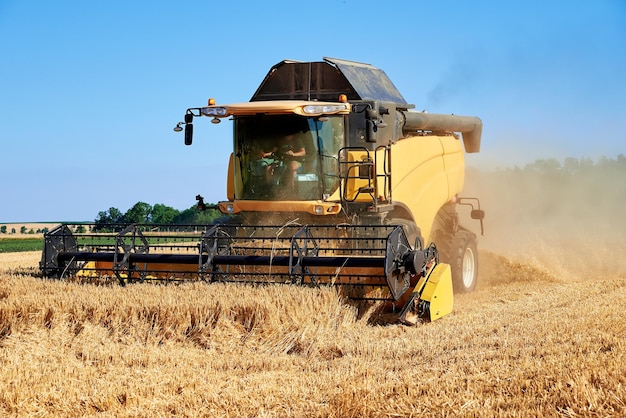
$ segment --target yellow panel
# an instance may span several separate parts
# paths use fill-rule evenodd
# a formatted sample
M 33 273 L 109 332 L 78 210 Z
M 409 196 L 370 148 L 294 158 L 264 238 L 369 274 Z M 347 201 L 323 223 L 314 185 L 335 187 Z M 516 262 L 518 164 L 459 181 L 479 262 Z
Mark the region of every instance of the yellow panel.
M 452 312 L 453 306 L 453 290 L 450 265 L 441 263 L 433 269 L 428 278 L 428 280 L 421 295 L 421 299 L 430 303 L 430 320 L 433 321 L 443 316 Z
M 359 176 L 359 166 L 356 162 L 364 161 L 367 160 L 368 154 L 363 151 L 350 151 L 347 156 L 348 164 L 342 169 L 346 169 L 346 174 L 350 177 L 347 181 L 345 198 L 349 201 L 355 201 L 359 202 L 364 201 L 372 201 L 372 198 L 369 193 L 363 193 L 359 194 L 359 189 L 367 187 L 369 183 L 367 178 L 353 178 Z M 372 154 L 369 158 L 373 158 Z M 349 164 L 352 162 L 356 164 Z
M 235 174 L 236 165 L 234 163 L 234 153 L 231 153 L 229 160 L 227 182 L 227 197 L 230 201 L 234 201 L 235 197 L 235 193 L 240 196 L 243 188 L 241 178 L 241 173 Z M 236 186 L 235 183 L 235 179 L 238 179 Z
M 464 183 L 464 154 L 461 142 L 457 138 L 450 136 L 448 137 L 442 137 L 441 141 L 444 149 L 444 166 L 448 177 L 449 187 L 448 199 L 450 199 L 462 191 Z
M 392 146 L 391 157 L 392 195 L 393 201 L 403 203 L 410 209 L 415 221 L 427 243 L 430 241 L 430 235 L 434 219 L 439 209 L 462 189 L 464 164 L 462 146 L 461 142 L 453 136 L 416 136 L 400 140 Z

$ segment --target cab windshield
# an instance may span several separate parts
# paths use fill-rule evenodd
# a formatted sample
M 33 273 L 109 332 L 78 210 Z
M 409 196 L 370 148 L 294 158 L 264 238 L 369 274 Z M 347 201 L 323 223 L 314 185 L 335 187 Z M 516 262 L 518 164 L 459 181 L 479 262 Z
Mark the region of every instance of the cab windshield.
M 305 117 L 294 115 L 258 115 L 237 117 L 235 121 L 235 152 L 236 198 L 251 200 L 323 200 L 334 193 L 339 184 L 337 161 L 338 150 L 343 146 L 344 124 L 342 116 L 324 117 Z

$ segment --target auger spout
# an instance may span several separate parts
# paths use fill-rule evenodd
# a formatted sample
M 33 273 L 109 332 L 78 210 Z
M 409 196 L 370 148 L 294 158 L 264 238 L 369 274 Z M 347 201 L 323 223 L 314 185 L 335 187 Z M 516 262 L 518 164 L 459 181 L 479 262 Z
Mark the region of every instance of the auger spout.
M 402 130 L 405 135 L 418 131 L 447 132 L 461 132 L 463 136 L 463 140 L 466 152 L 471 153 L 475 153 L 480 151 L 480 147 L 482 131 L 482 122 L 480 118 L 476 117 L 463 116 L 440 114 L 431 114 L 423 112 L 407 111 L 402 113 L 405 120 Z

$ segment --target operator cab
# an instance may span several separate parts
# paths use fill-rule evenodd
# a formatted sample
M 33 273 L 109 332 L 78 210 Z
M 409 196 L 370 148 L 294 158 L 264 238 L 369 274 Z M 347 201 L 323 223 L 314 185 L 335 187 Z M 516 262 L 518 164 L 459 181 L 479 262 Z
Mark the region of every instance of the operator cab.
M 238 116 L 234 118 L 235 182 L 235 198 L 243 200 L 323 200 L 334 193 L 339 186 L 338 155 L 344 143 L 344 117 L 340 115 L 336 116 L 309 117 L 290 114 L 288 115 L 254 115 Z

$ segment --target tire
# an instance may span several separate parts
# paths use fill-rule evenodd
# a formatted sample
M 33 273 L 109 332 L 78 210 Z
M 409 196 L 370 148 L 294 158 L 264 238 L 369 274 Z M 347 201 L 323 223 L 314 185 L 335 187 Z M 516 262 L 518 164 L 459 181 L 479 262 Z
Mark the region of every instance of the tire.
M 475 290 L 477 284 L 478 272 L 478 254 L 475 234 L 461 228 L 448 242 L 439 247 L 441 261 L 450 264 L 454 291 L 458 293 L 466 293 Z

